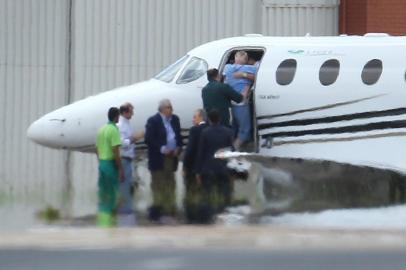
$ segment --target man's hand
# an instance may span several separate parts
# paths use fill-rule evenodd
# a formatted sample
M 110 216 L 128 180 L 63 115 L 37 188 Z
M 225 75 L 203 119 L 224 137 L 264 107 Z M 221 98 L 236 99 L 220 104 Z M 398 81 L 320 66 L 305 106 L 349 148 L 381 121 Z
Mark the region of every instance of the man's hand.
M 243 78 L 253 81 L 255 80 L 255 74 L 245 72 L 237 71 L 238 72 L 234 72 L 233 75 L 234 78 Z
M 115 146 L 112 148 L 115 162 L 119 172 L 119 177 L 121 182 L 124 181 L 124 174 L 123 167 L 122 167 L 120 154 L 119 147 L 121 146 L 117 145 L 119 146 Z
M 145 132 L 146 131 L 142 131 L 134 134 L 133 135 L 131 138 L 131 142 L 134 143 L 143 138 L 144 138 Z
M 173 151 L 173 155 L 176 157 L 178 157 L 179 156 L 181 152 L 181 148 L 179 147 L 178 147 Z
M 119 169 L 119 178 L 120 182 L 124 182 L 125 178 L 124 171 L 121 169 Z
M 161 146 L 160 152 L 162 153 L 160 154 L 169 155 L 171 151 L 166 148 L 168 147 L 164 146 Z
M 196 181 L 198 186 L 201 186 L 202 182 L 202 179 L 200 174 L 196 174 Z
M 180 156 L 181 148 L 179 148 L 179 147 L 174 150 L 168 150 L 166 146 L 162 146 L 161 149 L 161 153 L 167 156 L 176 157 Z
M 244 102 L 245 101 L 249 98 L 251 87 L 251 85 L 247 85 L 243 90 L 243 92 L 241 93 L 243 97 Z
M 235 78 L 245 78 L 247 74 L 247 73 L 239 71 L 235 72 L 233 74 L 234 79 Z

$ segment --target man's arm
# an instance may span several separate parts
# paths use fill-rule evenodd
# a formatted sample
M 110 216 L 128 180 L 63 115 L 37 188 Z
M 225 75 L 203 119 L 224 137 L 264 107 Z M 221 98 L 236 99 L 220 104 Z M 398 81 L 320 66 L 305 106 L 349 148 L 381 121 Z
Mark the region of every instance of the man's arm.
M 176 144 L 177 146 L 176 150 L 174 151 L 174 155 L 177 156 L 179 156 L 182 150 L 183 142 L 181 135 L 181 131 L 180 120 L 178 116 L 174 115 L 173 116 L 172 127 L 175 133 Z
M 132 137 L 134 143 L 139 140 L 143 138 L 144 138 L 145 134 L 145 132 L 143 129 L 142 131 L 135 133 Z
M 120 149 L 120 145 L 117 145 L 112 147 L 114 158 L 116 165 L 119 171 L 119 176 L 121 181 L 125 180 L 124 179 L 124 175 L 121 162 L 120 152 L 119 147 Z
M 191 129 L 190 129 L 188 142 L 186 148 L 183 162 L 183 166 L 184 170 L 188 170 L 192 169 L 193 164 L 191 164 L 192 159 L 193 155 L 196 155 L 197 143 L 198 143 L 196 140 L 196 133 L 197 129 L 192 127 Z
M 154 118 L 150 118 L 147 122 L 145 131 L 145 135 L 144 140 L 148 147 L 148 148 L 154 152 L 158 152 L 165 155 L 171 153 L 165 148 L 167 147 L 160 142 L 158 134 L 159 132 L 158 127 L 159 129 L 159 124 Z
M 255 81 L 257 70 L 258 70 L 256 66 L 252 65 L 243 65 L 241 69 L 237 72 L 234 72 L 233 74 L 234 78 L 242 78 L 250 80 L 253 82 Z
M 233 74 L 234 78 L 243 78 L 253 81 L 255 80 L 255 74 L 246 72 L 239 71 L 234 73 Z
M 199 186 L 200 184 L 201 186 L 202 179 L 201 177 L 202 173 L 202 169 L 203 157 L 204 153 L 203 153 L 205 145 L 205 133 L 206 132 L 202 131 L 197 148 L 197 152 L 195 164 L 196 164 L 195 170 L 196 168 L 196 180 Z
M 125 136 L 125 132 L 123 128 L 121 127 L 119 127 L 120 135 L 122 146 L 123 148 L 127 148 L 128 147 L 133 143 L 132 138 L 133 137 L 127 138 Z
M 243 95 L 244 99 L 248 99 L 252 85 L 246 85 L 243 90 L 242 93 L 242 97 Z
M 121 142 L 120 131 L 119 133 L 118 127 L 116 131 L 115 129 L 111 134 L 110 132 L 110 146 L 112 150 L 114 159 L 117 167 L 119 171 L 119 174 L 120 180 L 124 180 L 124 176 L 122 168 L 120 153 Z
M 236 102 L 239 103 L 243 100 L 244 97 L 239 93 L 232 88 L 232 87 L 227 84 L 223 84 L 223 88 L 226 96 L 227 96 L 227 98 Z
M 157 127 L 152 118 L 151 118 L 149 119 L 148 120 L 145 129 L 145 139 L 144 137 L 145 142 L 147 145 L 155 150 L 160 151 L 161 146 L 160 143 L 159 143 L 156 135 L 157 131 L 155 130 Z

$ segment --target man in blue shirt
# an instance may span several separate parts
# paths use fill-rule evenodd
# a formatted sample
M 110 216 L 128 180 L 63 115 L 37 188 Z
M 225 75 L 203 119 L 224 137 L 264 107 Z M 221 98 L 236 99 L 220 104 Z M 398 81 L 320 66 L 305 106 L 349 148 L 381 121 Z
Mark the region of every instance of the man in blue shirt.
M 238 150 L 243 143 L 249 141 L 251 137 L 251 116 L 248 102 L 249 92 L 254 81 L 257 68 L 255 65 L 247 65 L 248 57 L 247 53 L 244 51 L 238 51 L 235 55 L 235 63 L 226 65 L 223 72 L 223 76 L 225 77 L 225 83 L 229 85 L 237 92 L 244 96 L 243 102 L 236 104 L 235 102 L 232 106 L 233 126 L 236 138 L 234 142 L 234 147 Z

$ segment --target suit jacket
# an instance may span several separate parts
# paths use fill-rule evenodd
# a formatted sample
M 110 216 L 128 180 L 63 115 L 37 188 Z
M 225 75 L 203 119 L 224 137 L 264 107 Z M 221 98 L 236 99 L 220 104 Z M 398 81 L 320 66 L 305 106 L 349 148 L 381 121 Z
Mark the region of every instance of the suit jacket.
M 146 123 L 145 136 L 145 142 L 148 147 L 148 167 L 150 171 L 162 170 L 164 167 L 164 156 L 161 152 L 161 147 L 166 145 L 167 141 L 166 130 L 160 113 L 157 113 L 149 118 Z M 182 147 L 181 129 L 180 124 L 179 117 L 173 114 L 171 120 L 171 125 L 175 134 L 176 143 L 177 147 Z M 178 162 L 178 158 L 175 158 L 174 166 L 173 170 L 176 171 Z
M 215 81 L 210 81 L 202 90 L 202 97 L 204 109 L 208 112 L 214 109 L 218 110 L 220 117 L 220 121 L 222 125 L 229 126 L 230 124 L 230 116 L 229 109 L 231 106 L 231 101 L 240 102 L 243 100 L 243 96 L 239 93 L 235 91 L 232 87 L 226 84 Z
M 227 173 L 226 163 L 227 165 L 227 161 L 214 158 L 215 152 L 223 148 L 232 147 L 233 137 L 233 132 L 231 129 L 221 125 L 211 125 L 202 131 L 200 139 L 197 160 L 197 173 L 204 175 L 208 174 Z
M 194 173 L 196 170 L 196 157 L 198 153 L 198 149 L 201 132 L 208 126 L 205 122 L 196 126 L 194 126 L 190 129 L 189 134 L 188 143 L 185 152 L 183 163 L 183 168 L 188 172 Z

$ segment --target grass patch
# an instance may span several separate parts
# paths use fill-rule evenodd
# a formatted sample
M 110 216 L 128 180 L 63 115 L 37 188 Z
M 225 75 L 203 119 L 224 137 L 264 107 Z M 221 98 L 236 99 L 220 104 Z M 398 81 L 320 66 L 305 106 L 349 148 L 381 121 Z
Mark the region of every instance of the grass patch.
M 52 223 L 57 221 L 61 219 L 61 215 L 59 210 L 51 206 L 47 206 L 45 209 L 38 211 L 37 216 L 42 220 L 43 220 L 48 223 Z

